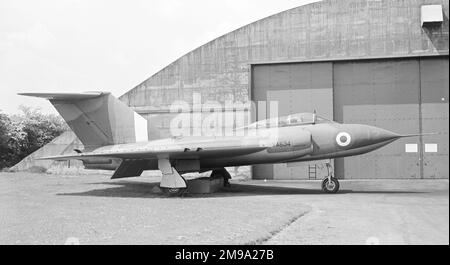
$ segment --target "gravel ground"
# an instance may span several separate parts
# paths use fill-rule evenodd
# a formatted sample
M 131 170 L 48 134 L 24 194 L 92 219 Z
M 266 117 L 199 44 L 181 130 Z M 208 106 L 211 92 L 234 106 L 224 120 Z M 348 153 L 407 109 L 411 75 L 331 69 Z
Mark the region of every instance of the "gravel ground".
M 63 244 L 69 242 L 78 242 L 82 244 L 368 244 L 449 244 L 449 180 L 401 180 L 341 181 L 341 192 L 333 195 L 321 194 L 319 181 L 232 181 L 232 187 L 214 194 L 202 195 L 194 194 L 179 198 L 166 198 L 158 189 L 158 178 L 148 177 L 110 181 L 108 176 L 99 175 L 83 176 L 64 176 L 29 173 L 0 173 L 0 244 Z

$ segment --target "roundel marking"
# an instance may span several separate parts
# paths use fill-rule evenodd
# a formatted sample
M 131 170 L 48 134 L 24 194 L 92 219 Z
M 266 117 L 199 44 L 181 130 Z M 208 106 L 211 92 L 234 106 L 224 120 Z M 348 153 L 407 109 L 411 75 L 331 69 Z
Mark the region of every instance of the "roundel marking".
M 339 146 L 344 147 L 349 145 L 351 141 L 351 137 L 349 133 L 345 132 L 341 132 L 337 134 L 336 138 L 336 142 Z

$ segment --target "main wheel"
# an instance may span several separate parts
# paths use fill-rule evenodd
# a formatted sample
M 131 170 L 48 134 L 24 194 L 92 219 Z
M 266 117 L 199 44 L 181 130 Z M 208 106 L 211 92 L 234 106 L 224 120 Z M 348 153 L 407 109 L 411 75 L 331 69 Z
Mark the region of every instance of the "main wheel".
M 186 191 L 186 188 L 167 188 L 161 187 L 162 192 L 167 195 L 171 197 L 180 196 Z
M 327 193 L 334 193 L 338 192 L 339 188 L 340 187 L 339 182 L 337 178 L 331 177 L 331 181 L 329 181 L 329 178 L 325 178 L 322 183 L 322 190 Z
M 183 176 L 182 178 L 186 185 L 186 188 L 174 188 L 160 187 L 161 191 L 168 196 L 171 197 L 181 196 L 186 192 L 187 188 L 187 182 L 185 178 Z

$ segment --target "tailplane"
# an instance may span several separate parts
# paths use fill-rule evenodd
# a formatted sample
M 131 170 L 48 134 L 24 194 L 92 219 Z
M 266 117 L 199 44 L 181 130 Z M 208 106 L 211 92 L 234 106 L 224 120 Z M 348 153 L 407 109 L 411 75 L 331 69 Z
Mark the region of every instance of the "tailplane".
M 117 144 L 141 142 L 148 141 L 148 135 L 147 120 L 135 112 L 108 92 L 87 92 L 83 93 L 20 93 L 19 95 L 31 96 L 45 98 L 49 100 L 81 141 L 87 151 L 103 146 Z

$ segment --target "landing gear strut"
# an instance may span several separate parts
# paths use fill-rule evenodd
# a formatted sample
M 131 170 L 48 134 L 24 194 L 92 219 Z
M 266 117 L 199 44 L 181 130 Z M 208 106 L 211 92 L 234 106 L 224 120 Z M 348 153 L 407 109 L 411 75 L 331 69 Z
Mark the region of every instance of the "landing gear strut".
M 328 161 L 326 164 L 328 172 L 328 176 L 322 182 L 322 190 L 327 193 L 334 193 L 338 192 L 340 186 L 339 183 L 338 179 L 333 176 L 333 169 L 330 163 Z
M 162 192 L 169 196 L 179 196 L 183 194 L 186 190 L 187 186 L 187 182 L 186 181 L 171 164 L 168 159 L 158 159 L 158 167 L 162 173 L 162 177 L 160 185 Z
M 181 196 L 185 193 L 187 188 L 174 188 L 160 187 L 161 191 L 165 194 L 170 197 L 174 197 Z M 187 187 L 187 183 L 186 180 L 182 177 L 186 185 Z
M 210 177 L 213 178 L 223 178 L 224 183 L 224 187 L 228 187 L 230 186 L 229 179 L 231 179 L 231 175 L 229 173 L 225 168 L 220 168 L 222 169 L 216 169 L 212 171 Z

